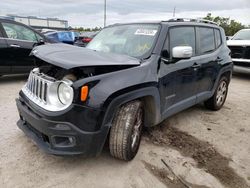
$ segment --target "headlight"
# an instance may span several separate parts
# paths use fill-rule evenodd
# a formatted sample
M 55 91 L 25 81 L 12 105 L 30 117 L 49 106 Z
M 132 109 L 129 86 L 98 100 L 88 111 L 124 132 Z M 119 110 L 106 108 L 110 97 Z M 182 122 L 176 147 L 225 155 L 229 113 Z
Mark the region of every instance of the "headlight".
M 60 101 L 63 105 L 70 105 L 72 103 L 73 99 L 73 88 L 71 87 L 67 84 L 63 82 L 61 82 L 58 87 L 58 97 Z
M 47 100 L 47 104 L 51 105 L 51 109 L 52 108 L 55 110 L 53 111 L 57 111 L 65 109 L 71 105 L 73 101 L 74 93 L 72 86 L 71 88 L 72 82 L 68 80 L 64 80 L 62 81 L 58 81 L 51 84 L 50 85 L 48 89 Z

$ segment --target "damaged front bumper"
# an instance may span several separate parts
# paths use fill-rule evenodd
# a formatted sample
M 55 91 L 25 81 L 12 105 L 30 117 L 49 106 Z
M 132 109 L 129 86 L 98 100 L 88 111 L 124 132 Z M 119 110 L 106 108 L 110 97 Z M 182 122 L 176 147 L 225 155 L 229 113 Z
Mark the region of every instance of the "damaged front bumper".
M 31 105 L 31 101 L 27 101 L 21 92 L 19 99 L 16 99 L 16 104 L 20 115 L 20 119 L 17 123 L 18 127 L 40 147 L 43 150 L 47 153 L 57 155 L 73 155 L 82 154 L 86 156 L 95 156 L 101 153 L 104 144 L 109 130 L 109 126 L 96 127 L 91 130 L 86 131 L 86 126 L 90 125 L 89 126 L 97 124 L 93 119 L 86 119 L 87 116 L 81 116 L 81 118 L 77 118 L 77 113 L 83 112 L 92 113 L 100 113 L 95 111 L 90 112 L 88 111 L 92 110 L 82 106 L 74 106 L 68 111 L 62 114 L 58 115 L 50 116 L 40 112 L 39 106 Z M 72 119 L 79 119 L 78 122 L 69 121 Z M 76 113 L 74 118 L 74 112 Z

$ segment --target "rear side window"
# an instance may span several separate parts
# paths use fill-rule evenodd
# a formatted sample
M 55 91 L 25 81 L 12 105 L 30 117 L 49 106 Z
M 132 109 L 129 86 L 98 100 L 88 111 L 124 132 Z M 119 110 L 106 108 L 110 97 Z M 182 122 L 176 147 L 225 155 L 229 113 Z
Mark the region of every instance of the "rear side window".
M 171 52 L 173 48 L 177 46 L 191 46 L 193 49 L 193 56 L 195 53 L 195 42 L 196 44 L 195 37 L 195 28 L 193 27 L 175 27 L 177 28 L 172 28 L 171 27 L 169 35 L 170 34 L 169 40 L 170 42 L 170 46 Z
M 220 30 L 216 29 L 214 30 L 215 32 L 215 36 L 216 44 L 216 48 L 218 48 L 222 43 L 221 35 Z
M 213 28 L 199 27 L 198 30 L 199 30 L 199 34 L 200 38 L 199 39 L 200 49 L 200 53 L 203 54 L 208 53 L 214 51 L 216 47 L 215 48 L 215 43 L 214 32 Z

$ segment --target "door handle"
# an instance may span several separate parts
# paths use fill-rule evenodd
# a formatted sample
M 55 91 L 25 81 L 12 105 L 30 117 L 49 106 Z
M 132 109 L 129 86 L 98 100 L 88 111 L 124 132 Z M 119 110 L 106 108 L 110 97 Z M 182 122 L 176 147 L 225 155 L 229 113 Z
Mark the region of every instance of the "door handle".
M 11 44 L 10 47 L 15 48 L 20 48 L 20 46 L 16 44 Z
M 195 69 L 202 67 L 201 66 L 200 64 L 194 63 L 192 67 L 192 68 L 196 68 Z

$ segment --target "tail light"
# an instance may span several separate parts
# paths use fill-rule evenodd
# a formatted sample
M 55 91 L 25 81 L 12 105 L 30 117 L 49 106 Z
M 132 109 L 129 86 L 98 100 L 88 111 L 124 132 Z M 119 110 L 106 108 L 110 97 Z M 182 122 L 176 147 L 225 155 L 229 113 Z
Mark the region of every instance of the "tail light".
M 82 39 L 82 42 L 87 43 L 89 43 L 92 39 L 93 38 L 86 37 Z

